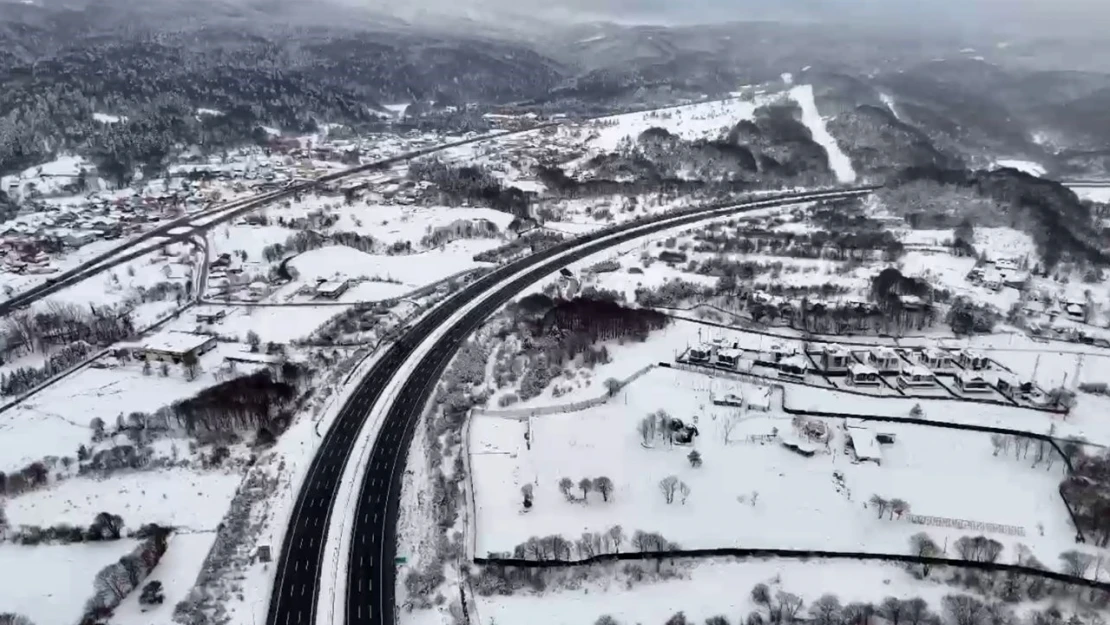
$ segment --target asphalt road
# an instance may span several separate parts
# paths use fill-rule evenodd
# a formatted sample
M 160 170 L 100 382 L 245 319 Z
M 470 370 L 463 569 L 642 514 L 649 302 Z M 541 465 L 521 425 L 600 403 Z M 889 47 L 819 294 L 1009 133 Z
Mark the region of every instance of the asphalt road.
M 493 294 L 457 321 L 430 350 L 404 382 L 379 431 L 359 491 L 347 571 L 346 625 L 382 625 L 394 622 L 396 531 L 402 477 L 409 446 L 421 411 L 461 342 L 492 313 L 530 284 L 577 259 L 649 233 L 704 219 L 706 212 L 722 210 L 722 206 L 693 209 L 680 219 L 674 214 L 612 228 L 575 239 L 517 261 L 479 279 L 448 299 L 411 328 L 399 343 L 394 344 L 359 383 L 323 439 L 297 498 L 281 550 L 267 621 L 271 625 L 315 625 L 320 575 L 323 565 L 327 530 L 345 465 L 356 447 L 356 436 L 378 402 L 385 387 L 419 344 L 467 303 L 492 290 Z M 785 194 L 755 201 L 759 206 L 734 207 L 731 213 L 837 195 L 826 193 Z M 871 187 L 835 193 L 842 195 L 871 192 Z M 530 268 L 534 269 L 506 284 L 508 278 Z M 574 249 L 571 254 L 552 261 L 554 255 Z

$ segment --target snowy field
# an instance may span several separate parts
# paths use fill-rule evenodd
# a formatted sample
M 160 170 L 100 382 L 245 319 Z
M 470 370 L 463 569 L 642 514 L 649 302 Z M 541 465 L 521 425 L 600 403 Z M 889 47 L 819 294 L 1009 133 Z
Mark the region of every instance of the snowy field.
M 197 471 L 186 469 L 164 469 L 133 472 L 121 472 L 102 480 L 90 477 L 73 477 L 53 484 L 48 488 L 30 491 L 10 500 L 6 507 L 10 522 L 14 525 L 50 526 L 64 523 L 86 527 L 99 512 L 109 511 L 122 517 L 126 527 L 133 530 L 146 523 L 156 523 L 189 531 L 205 531 L 214 530 L 226 512 L 229 503 L 242 479 L 241 474 L 218 471 Z M 178 442 L 184 448 L 188 442 Z
M 110 621 L 110 625 L 170 625 L 173 621 L 173 610 L 175 605 L 187 597 L 215 538 L 215 532 L 197 533 L 176 533 L 170 536 L 166 552 L 143 584 L 153 581 L 160 581 L 163 587 L 164 601 L 161 605 L 145 606 L 139 604 L 140 592 L 133 592 L 116 608 Z
M 750 589 L 758 583 L 768 584 L 773 595 L 779 590 L 795 594 L 805 601 L 803 611 L 824 593 L 835 593 L 844 605 L 855 601 L 878 604 L 886 595 L 901 598 L 922 597 L 935 610 L 939 610 L 942 597 L 953 589 L 942 585 L 915 580 L 900 566 L 845 561 L 814 561 L 810 562 L 715 559 L 679 567 L 681 579 L 628 584 L 617 574 L 604 580 L 589 582 L 574 590 L 548 591 L 540 594 L 522 593 L 511 596 L 476 597 L 477 613 L 483 625 L 526 623 L 533 625 L 580 625 L 593 622 L 605 613 L 626 624 L 661 624 L 674 613 L 682 611 L 692 624 L 716 615 L 725 615 L 731 623 L 742 623 L 747 614 L 759 608 L 750 600 Z
M 89 443 L 90 434 L 89 423 L 97 417 L 114 424 L 118 416 L 138 412 L 152 413 L 174 401 L 192 396 L 202 389 L 215 383 L 214 375 L 228 351 L 239 351 L 240 345 L 221 344 L 200 358 L 201 373 L 191 382 L 186 380 L 180 367 L 170 367 L 170 375 L 164 378 L 156 371 L 148 376 L 142 375 L 142 365 L 135 362 L 107 369 L 86 368 L 7 411 L 0 413 L 0 435 L 5 443 L 0 449 L 0 470 L 16 468 L 48 456 L 75 456 L 78 445 Z M 241 373 L 249 372 L 250 367 L 244 365 L 239 368 Z
M 1024 527 L 1025 536 L 991 535 L 1012 550 L 1019 541 L 1030 545 L 1044 562 L 1054 562 L 1058 553 L 1075 545 L 1065 510 L 1056 491 L 1064 466 L 1030 469 L 1029 462 L 994 456 L 988 435 L 935 428 L 895 424 L 875 425 L 876 431 L 895 434 L 896 443 L 882 446 L 882 464 L 854 464 L 846 453 L 839 421 L 827 421 L 833 440 L 809 459 L 773 443 L 747 442 L 748 436 L 759 436 L 775 426 L 783 439 L 795 436 L 790 418 L 773 411 L 767 416 L 745 416 L 724 444 L 723 423 L 736 417 L 736 410 L 711 404 L 703 375 L 656 369 L 622 392 L 613 402 L 581 412 L 532 418 L 530 422 L 494 417 L 477 417 L 472 425 L 470 453 L 475 483 L 478 532 L 475 554 L 510 550 L 530 537 L 557 534 L 572 537 L 622 524 L 626 532 L 655 531 L 686 548 L 763 547 L 906 553 L 910 536 L 925 528 L 939 543 L 966 535 L 956 530 L 927 527 L 877 516 L 865 503 L 874 494 L 908 500 L 913 513 Z M 701 433 L 694 445 L 704 459 L 704 467 L 692 468 L 686 457 L 691 448 L 656 442 L 654 448 L 644 448 L 635 426 L 643 416 L 660 409 L 697 426 Z M 577 480 L 605 475 L 616 485 L 608 504 L 595 492 L 586 503 L 566 500 L 557 487 L 562 476 Z M 671 474 L 690 485 L 689 501 L 667 505 L 657 484 Z M 522 514 L 519 489 L 526 483 L 534 484 L 535 506 Z M 531 450 L 526 449 L 524 435 L 531 428 Z M 843 484 L 834 479 L 834 471 L 843 472 Z
M 134 540 L 123 539 L 116 541 L 62 545 L 40 545 L 31 547 L 0 543 L 0 559 L 5 573 L 0 598 L 0 610 L 24 615 L 37 625 L 72 625 L 78 622 L 83 613 L 84 603 L 93 595 L 93 578 L 96 572 L 133 550 L 139 544 Z

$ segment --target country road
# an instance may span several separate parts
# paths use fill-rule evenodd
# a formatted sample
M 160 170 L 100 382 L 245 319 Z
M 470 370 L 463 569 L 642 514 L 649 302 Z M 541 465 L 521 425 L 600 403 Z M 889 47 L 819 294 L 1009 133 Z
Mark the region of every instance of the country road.
M 404 466 L 416 423 L 429 397 L 461 342 L 500 306 L 542 278 L 576 260 L 630 240 L 713 217 L 800 202 L 868 194 L 874 186 L 840 190 L 781 194 L 747 202 L 686 209 L 594 232 L 508 264 L 467 286 L 425 316 L 388 350 L 359 383 L 324 436 L 298 494 L 281 549 L 267 620 L 270 625 L 316 625 L 319 614 L 327 614 L 326 622 L 350 625 L 382 625 L 394 623 L 396 570 L 395 566 L 397 517 Z M 357 508 L 354 513 L 345 571 L 339 571 L 341 590 L 320 584 L 326 570 L 325 546 L 332 514 L 344 515 L 344 510 L 335 510 L 343 486 L 342 474 L 360 443 L 374 438 L 365 473 L 358 477 Z M 378 433 L 363 431 L 374 411 L 386 411 Z M 343 617 L 323 608 L 334 601 L 343 601 Z M 387 387 L 398 388 L 391 403 L 379 405 Z

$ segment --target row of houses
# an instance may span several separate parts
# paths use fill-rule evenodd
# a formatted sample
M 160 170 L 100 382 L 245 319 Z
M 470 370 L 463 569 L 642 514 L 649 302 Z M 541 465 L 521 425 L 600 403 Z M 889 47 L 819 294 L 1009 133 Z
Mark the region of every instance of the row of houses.
M 857 350 L 849 350 L 837 344 L 825 344 L 817 352 L 803 353 L 789 343 L 775 342 L 766 353 L 748 357 L 754 362 L 757 358 L 764 361 L 759 363 L 776 369 L 778 377 L 786 380 L 802 382 L 811 374 L 842 378 L 849 386 L 878 388 L 892 383 L 904 390 L 925 390 L 939 387 L 938 375 L 952 376 L 957 389 L 965 393 L 988 393 L 997 389 L 1010 396 L 1036 392 L 1035 385 L 1018 380 L 1008 372 L 992 371 L 992 359 L 973 349 L 948 350 L 932 347 L 911 351 L 906 357 L 891 347 L 878 346 Z M 698 346 L 687 350 L 685 357 L 688 362 L 729 370 L 742 369 L 747 352 L 735 346 L 724 346 L 718 342 Z

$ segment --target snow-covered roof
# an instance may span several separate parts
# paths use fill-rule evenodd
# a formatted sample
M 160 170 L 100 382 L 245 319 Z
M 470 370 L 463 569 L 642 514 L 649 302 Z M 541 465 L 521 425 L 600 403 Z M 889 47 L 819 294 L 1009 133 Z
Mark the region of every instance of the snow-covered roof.
M 142 344 L 145 349 L 156 351 L 180 354 L 194 350 L 215 339 L 210 336 L 178 331 L 165 331 L 157 334 L 144 340 Z
M 958 373 L 957 376 L 960 381 L 965 384 L 974 381 L 978 381 L 989 382 L 988 378 L 980 372 L 969 370 L 963 370 Z
M 771 401 L 772 387 L 758 387 L 753 391 L 746 394 L 746 402 L 749 407 L 765 409 L 769 409 L 771 405 Z
M 849 426 L 848 431 L 857 458 L 878 461 L 882 459 L 880 446 L 873 431 L 868 428 Z
M 872 366 L 860 363 L 853 363 L 848 367 L 849 371 L 852 375 L 878 375 L 878 370 Z
M 832 354 L 846 354 L 847 350 L 842 346 L 835 343 L 825 344 L 824 349 L 825 353 Z
M 902 374 L 904 375 L 918 377 L 916 376 L 929 377 L 933 375 L 933 372 L 929 369 L 919 364 L 908 364 L 902 367 Z
M 877 358 L 898 358 L 897 354 L 893 348 L 883 346 L 879 346 L 872 349 L 873 355 Z
M 810 368 L 810 363 L 808 359 L 800 355 L 794 355 L 784 359 L 780 364 L 781 366 L 797 368 L 805 370 Z
M 718 356 L 721 357 L 739 359 L 742 354 L 742 350 L 729 348 L 730 349 L 723 349 L 718 351 Z
M 327 294 L 328 293 L 335 293 L 344 289 L 347 285 L 346 281 L 326 281 L 317 285 L 316 289 L 317 293 Z

